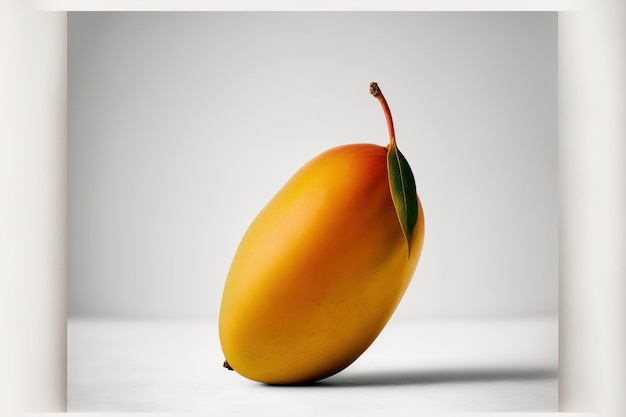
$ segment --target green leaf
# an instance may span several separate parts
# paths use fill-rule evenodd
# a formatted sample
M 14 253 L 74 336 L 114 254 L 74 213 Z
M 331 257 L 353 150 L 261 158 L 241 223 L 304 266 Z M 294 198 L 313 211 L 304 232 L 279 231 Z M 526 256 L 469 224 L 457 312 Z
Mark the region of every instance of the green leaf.
M 400 224 L 408 244 L 409 256 L 412 237 L 417 222 L 418 214 L 418 204 L 415 180 L 411 169 L 406 159 L 394 143 L 389 146 L 387 157 L 387 164 L 390 189 L 392 198 Z

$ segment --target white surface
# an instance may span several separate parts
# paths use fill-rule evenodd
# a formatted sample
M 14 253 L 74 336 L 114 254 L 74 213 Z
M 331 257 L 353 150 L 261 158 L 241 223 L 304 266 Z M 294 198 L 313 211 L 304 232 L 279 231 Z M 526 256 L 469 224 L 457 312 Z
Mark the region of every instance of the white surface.
M 417 411 L 440 412 L 472 411 L 477 412 L 553 412 L 557 410 L 557 320 L 553 318 L 452 321 L 437 320 L 425 321 L 392 320 L 369 350 L 347 369 L 333 377 L 309 386 L 291 387 L 274 387 L 253 382 L 222 368 L 223 357 L 219 346 L 216 321 L 130 321 L 71 319 L 68 323 L 68 412 L 209 412 L 250 414 L 289 413 L 324 415 L 340 413 L 353 413 L 361 415 L 379 415 L 383 412 L 412 413 Z

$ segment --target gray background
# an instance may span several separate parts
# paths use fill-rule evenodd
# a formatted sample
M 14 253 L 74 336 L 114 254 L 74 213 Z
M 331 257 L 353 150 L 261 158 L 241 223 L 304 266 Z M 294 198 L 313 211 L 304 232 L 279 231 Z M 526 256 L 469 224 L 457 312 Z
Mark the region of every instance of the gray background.
M 557 94 L 557 13 L 276 13 L 69 13 L 68 19 L 69 249 L 68 313 L 72 316 L 165 317 L 217 317 L 223 283 L 238 242 L 255 215 L 294 172 L 315 155 L 330 147 L 355 142 L 388 143 L 387 129 L 380 105 L 367 93 L 369 81 L 378 81 L 393 111 L 398 146 L 412 165 L 426 220 L 425 246 L 414 278 L 395 316 L 399 317 L 498 316 L 557 314 L 558 245 L 556 156 Z

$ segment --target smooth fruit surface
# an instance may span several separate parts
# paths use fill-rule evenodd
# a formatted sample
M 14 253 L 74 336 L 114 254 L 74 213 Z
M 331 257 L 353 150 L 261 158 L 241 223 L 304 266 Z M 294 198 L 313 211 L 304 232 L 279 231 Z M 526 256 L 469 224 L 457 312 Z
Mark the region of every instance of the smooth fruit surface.
M 408 245 L 399 222 L 391 195 L 387 170 L 387 148 L 372 144 L 356 144 L 336 147 L 321 154 L 302 167 L 261 211 L 249 227 L 236 252 L 224 287 L 219 322 L 220 343 L 227 362 L 236 372 L 250 379 L 271 384 L 294 384 L 318 380 L 339 372 L 358 358 L 380 333 L 400 301 L 414 273 L 423 246 L 424 218 L 419 198 L 417 224 Z

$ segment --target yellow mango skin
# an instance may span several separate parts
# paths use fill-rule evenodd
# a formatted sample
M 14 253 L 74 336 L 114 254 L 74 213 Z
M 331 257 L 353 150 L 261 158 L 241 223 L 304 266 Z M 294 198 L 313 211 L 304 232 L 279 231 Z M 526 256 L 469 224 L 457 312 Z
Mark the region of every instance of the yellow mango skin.
M 410 255 L 391 197 L 387 176 L 386 147 L 370 144 L 355 144 L 336 147 L 321 154 L 302 167 L 269 202 L 248 228 L 236 252 L 224 287 L 219 320 L 220 341 L 225 358 L 236 372 L 249 379 L 270 384 L 298 384 L 319 380 L 339 372 L 359 357 L 377 337 L 398 305 L 415 271 L 423 244 L 424 220 L 421 204 L 418 197 L 418 221 L 412 238 Z

